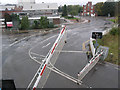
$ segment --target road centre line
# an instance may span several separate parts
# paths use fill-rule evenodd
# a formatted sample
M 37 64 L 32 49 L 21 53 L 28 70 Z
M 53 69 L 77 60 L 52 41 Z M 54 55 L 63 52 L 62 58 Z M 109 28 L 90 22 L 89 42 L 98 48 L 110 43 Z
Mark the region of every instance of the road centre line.
M 52 36 L 44 40 L 37 44 L 33 47 L 30 49 L 29 48 L 29 52 L 32 52 L 30 51 L 38 45 L 45 42 L 46 41 L 58 35 L 53 35 L 55 36 Z
M 52 43 L 49 43 L 44 46 L 41 48 L 44 48 L 50 45 Z

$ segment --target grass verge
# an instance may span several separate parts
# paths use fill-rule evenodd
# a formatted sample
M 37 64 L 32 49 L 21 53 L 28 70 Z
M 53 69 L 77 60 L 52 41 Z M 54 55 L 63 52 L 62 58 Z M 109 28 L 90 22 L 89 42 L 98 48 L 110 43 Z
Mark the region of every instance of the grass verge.
M 104 35 L 102 39 L 98 39 L 98 43 L 99 43 L 99 45 L 106 46 L 106 47 L 109 47 L 109 53 L 108 53 L 108 57 L 105 59 L 105 61 L 120 65 L 120 59 L 118 58 L 118 33 L 117 33 L 118 32 L 118 28 L 114 28 L 108 34 Z M 112 57 L 110 53 L 112 53 L 113 55 Z M 114 31 L 116 31 L 116 33 Z M 113 32 L 114 32 L 114 33 Z M 115 33 L 115 34 L 114 33 Z
M 109 19 L 109 21 L 113 21 L 111 22 L 115 23 L 115 19 Z

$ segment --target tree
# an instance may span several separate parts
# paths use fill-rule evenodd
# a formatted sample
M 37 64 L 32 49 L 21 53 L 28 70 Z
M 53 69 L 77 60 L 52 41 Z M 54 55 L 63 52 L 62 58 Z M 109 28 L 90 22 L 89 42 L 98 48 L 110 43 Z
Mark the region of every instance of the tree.
M 118 27 L 120 28 L 120 10 L 119 8 L 118 11 L 118 17 L 117 15 L 118 19 L 117 21 L 119 25 Z M 120 7 L 120 0 L 118 3 L 118 8 Z M 120 29 L 119 30 L 119 36 L 120 34 Z
M 62 12 L 62 6 L 59 6 L 58 8 L 58 12 Z
M 83 9 L 82 5 L 81 7 L 80 5 L 78 12 L 78 13 L 82 13 L 81 12 Z
M 99 16 L 108 16 L 109 13 L 111 17 L 112 16 L 115 16 L 116 7 L 117 3 L 115 2 L 110 2 L 108 1 L 104 3 L 103 2 L 97 3 L 95 6 L 95 10 Z
M 103 4 L 102 11 L 102 12 L 104 16 L 108 16 L 109 13 L 111 16 L 115 16 L 115 7 L 117 3 L 115 2 L 106 2 Z
M 76 11 L 71 11 L 70 14 L 71 15 L 73 16 L 78 14 L 78 12 Z
M 29 21 L 27 16 L 23 16 L 25 17 L 22 17 L 21 24 L 21 29 L 28 29 L 29 27 Z
M 8 22 L 12 21 L 12 19 L 11 15 L 10 15 L 7 13 L 5 13 L 4 16 L 6 22 Z
M 65 4 L 63 8 L 62 16 L 67 16 L 68 15 L 67 10 L 67 6 Z
M 54 28 L 54 25 L 51 21 L 48 26 L 48 28 Z
M 43 28 L 47 28 L 49 23 L 48 19 L 46 18 L 48 17 L 44 17 L 42 16 L 40 20 L 40 26 L 38 27 Z
M 68 4 L 67 9 L 68 14 L 74 15 L 78 15 L 83 9 L 83 7 L 79 5 L 69 5 Z
M 35 20 L 34 23 L 34 28 L 37 29 L 39 28 L 39 25 L 37 20 Z
M 96 11 L 98 16 L 102 16 L 103 14 L 103 10 L 102 12 L 103 4 L 105 3 L 102 2 L 98 3 L 95 5 L 95 13 Z
M 6 21 L 7 22 L 11 22 L 12 20 L 11 14 L 10 16 L 8 13 L 5 13 L 4 15 L 5 21 L 4 21 L 6 29 L 7 27 Z
M 11 15 L 13 24 L 13 28 L 18 29 L 20 24 L 20 20 L 19 15 L 15 14 L 13 14 Z
M 74 11 L 73 8 L 73 6 L 72 5 L 68 5 L 67 7 L 67 11 L 69 15 L 70 13 L 70 12 Z

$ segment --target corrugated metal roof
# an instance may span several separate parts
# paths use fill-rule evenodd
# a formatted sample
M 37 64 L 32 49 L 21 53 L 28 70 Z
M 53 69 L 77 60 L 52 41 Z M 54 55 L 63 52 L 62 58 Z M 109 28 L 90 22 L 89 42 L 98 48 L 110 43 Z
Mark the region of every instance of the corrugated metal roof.
M 44 10 L 48 9 L 46 10 L 51 9 L 58 9 L 58 7 L 57 3 L 46 3 L 34 4 L 28 3 L 30 4 L 26 3 L 21 4 L 23 5 L 23 10 Z
M 10 6 L 0 5 L 0 11 L 4 11 L 7 7 L 8 10 L 14 9 L 15 6 Z
M 32 20 L 42 19 L 40 18 L 42 17 L 30 17 L 27 19 Z M 60 18 L 60 16 L 56 16 L 52 17 L 47 17 L 47 19 L 51 19 Z M 20 19 L 22 19 L 21 17 Z

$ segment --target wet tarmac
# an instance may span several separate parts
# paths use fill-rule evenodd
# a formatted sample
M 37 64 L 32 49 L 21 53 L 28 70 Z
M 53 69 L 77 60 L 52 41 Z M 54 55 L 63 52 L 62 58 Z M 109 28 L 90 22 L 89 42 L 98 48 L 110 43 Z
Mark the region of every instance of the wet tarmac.
M 13 43 L 14 43 L 15 38 L 11 39 L 13 40 L 12 42 L 8 35 L 3 35 L 3 45 L 2 50 L 3 48 L 2 54 L 3 52 L 2 59 L 3 63 L 2 68 L 2 73 L 3 79 L 14 79 L 16 87 L 19 88 L 26 88 L 30 82 L 37 70 L 40 65 L 31 59 L 29 55 L 29 50 L 32 48 L 31 52 L 41 55 L 45 56 L 48 52 L 49 50 L 52 46 L 58 35 L 60 30 L 55 30 L 57 31 L 50 32 L 46 34 L 41 34 L 21 41 L 12 46 L 9 45 Z M 111 27 L 111 23 L 106 25 L 104 24 L 108 22 L 106 19 L 100 17 L 98 18 L 92 18 L 86 17 L 86 18 L 91 20 L 91 22 L 89 23 L 78 23 L 71 25 L 67 25 L 67 43 L 64 45 L 63 50 L 70 51 L 82 51 L 82 43 L 88 40 L 91 36 L 91 31 L 101 31 L 105 30 L 105 27 Z M 118 86 L 118 71 L 120 70 L 114 69 L 118 67 L 115 65 L 106 63 L 105 65 L 97 65 L 95 66 L 99 69 L 98 70 L 94 72 L 94 69 L 90 71 L 88 75 L 83 79 L 83 83 L 88 86 L 94 88 L 117 88 Z M 77 53 L 61 52 L 55 64 L 55 68 L 56 67 L 62 71 L 76 78 L 77 78 L 77 73 L 88 63 L 87 58 L 85 53 Z M 44 84 L 44 88 L 83 88 L 83 86 L 78 85 L 75 83 L 51 71 L 51 72 L 45 85 Z M 37 57 L 37 55 L 33 55 L 35 59 L 36 58 L 40 58 L 41 57 Z M 54 38 L 49 38 L 52 37 Z

